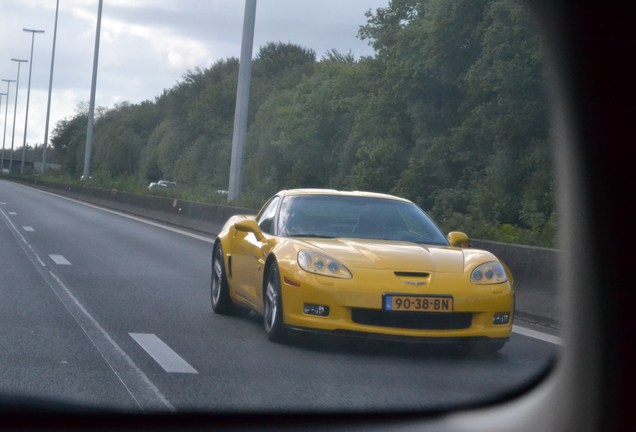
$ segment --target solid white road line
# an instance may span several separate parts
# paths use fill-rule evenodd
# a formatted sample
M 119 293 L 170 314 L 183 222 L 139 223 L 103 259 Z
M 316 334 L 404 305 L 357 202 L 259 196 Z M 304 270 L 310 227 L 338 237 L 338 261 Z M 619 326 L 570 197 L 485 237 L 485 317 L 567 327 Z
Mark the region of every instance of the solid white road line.
M 534 330 L 523 327 L 517 325 L 513 325 L 513 332 L 547 342 L 560 346 L 563 345 L 563 339 L 557 336 L 552 335 Z
M 155 334 L 133 333 L 128 333 L 166 372 L 173 373 L 182 373 L 199 374 L 196 370 L 181 357 L 159 338 Z
M 61 265 L 71 265 L 71 264 L 64 256 L 60 255 L 50 254 L 49 256 L 51 260 L 53 260 L 56 264 Z
M 29 232 L 33 232 L 35 231 L 34 228 L 33 228 L 29 226 L 24 226 L 22 227 L 24 231 Z

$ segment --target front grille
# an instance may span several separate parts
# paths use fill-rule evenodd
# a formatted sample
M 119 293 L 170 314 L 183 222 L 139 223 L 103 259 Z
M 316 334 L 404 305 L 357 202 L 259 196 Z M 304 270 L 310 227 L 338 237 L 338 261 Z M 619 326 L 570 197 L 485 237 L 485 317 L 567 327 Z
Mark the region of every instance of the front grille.
M 427 330 L 448 330 L 469 328 L 472 323 L 472 313 L 438 313 L 416 312 L 399 312 L 370 309 L 352 308 L 352 321 L 358 324 L 397 328 Z

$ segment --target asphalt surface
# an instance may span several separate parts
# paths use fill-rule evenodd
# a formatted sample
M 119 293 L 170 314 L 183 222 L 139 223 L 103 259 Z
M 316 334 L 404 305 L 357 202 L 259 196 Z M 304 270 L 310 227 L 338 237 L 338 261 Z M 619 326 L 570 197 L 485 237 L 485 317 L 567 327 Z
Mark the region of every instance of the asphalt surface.
M 212 239 L 162 226 L 84 204 L 0 179 L 0 394 L 5 397 L 22 396 L 137 412 L 170 411 L 255 411 L 259 412 L 427 410 L 483 403 L 518 391 L 536 382 L 558 359 L 559 339 L 534 332 L 514 333 L 509 343 L 495 356 L 476 356 L 451 348 L 295 335 L 288 345 L 270 343 L 263 333 L 261 319 L 255 314 L 233 317 L 215 315 L 211 310 L 209 286 Z

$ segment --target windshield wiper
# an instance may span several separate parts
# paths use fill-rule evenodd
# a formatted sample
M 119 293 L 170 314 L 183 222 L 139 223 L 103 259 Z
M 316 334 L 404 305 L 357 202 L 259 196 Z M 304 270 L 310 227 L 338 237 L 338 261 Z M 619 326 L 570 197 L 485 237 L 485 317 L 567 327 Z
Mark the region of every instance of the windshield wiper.
M 291 234 L 287 236 L 292 237 L 299 237 L 318 238 L 328 238 L 326 239 L 335 238 L 331 236 L 330 236 L 315 234 L 302 233 L 298 234 Z

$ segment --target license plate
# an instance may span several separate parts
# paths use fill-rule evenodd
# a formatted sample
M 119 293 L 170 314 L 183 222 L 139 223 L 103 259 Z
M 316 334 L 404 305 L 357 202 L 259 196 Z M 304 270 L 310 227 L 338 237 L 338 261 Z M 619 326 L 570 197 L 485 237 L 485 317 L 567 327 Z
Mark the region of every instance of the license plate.
M 448 296 L 422 296 L 400 295 L 386 294 L 384 297 L 384 310 L 391 311 L 407 311 L 430 312 L 453 312 L 453 298 Z

